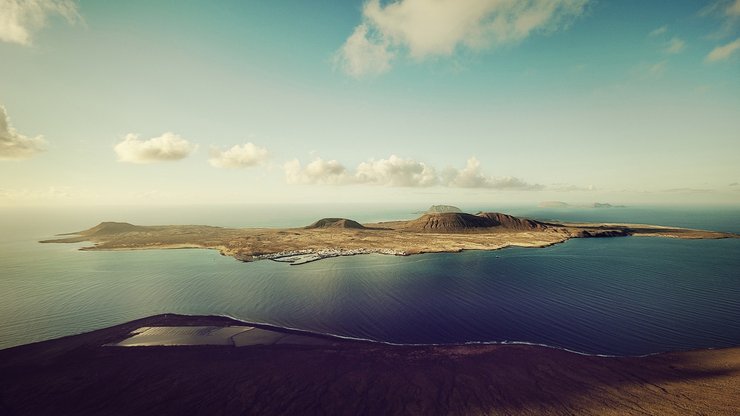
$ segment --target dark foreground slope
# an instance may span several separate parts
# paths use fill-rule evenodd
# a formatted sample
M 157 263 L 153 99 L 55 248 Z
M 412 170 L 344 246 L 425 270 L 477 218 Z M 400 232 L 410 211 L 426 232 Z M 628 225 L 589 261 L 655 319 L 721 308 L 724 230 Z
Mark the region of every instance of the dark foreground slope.
M 226 318 L 161 315 L 94 332 L 0 351 L 0 415 L 52 414 L 134 414 L 138 415 L 227 414 L 346 414 L 350 415 L 421 414 L 620 414 L 736 414 L 740 389 L 740 348 L 663 354 L 649 357 L 618 358 L 590 357 L 548 348 L 529 346 L 391 346 L 350 341 L 334 340 L 324 345 L 276 345 L 243 347 L 217 346 L 161 347 L 104 347 L 100 345 L 124 339 L 129 332 L 142 326 L 185 325 L 230 325 L 243 324 Z

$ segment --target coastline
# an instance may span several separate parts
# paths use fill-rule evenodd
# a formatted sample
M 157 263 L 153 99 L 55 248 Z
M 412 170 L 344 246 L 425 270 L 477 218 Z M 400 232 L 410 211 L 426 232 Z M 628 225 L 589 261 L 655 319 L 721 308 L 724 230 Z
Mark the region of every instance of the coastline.
M 301 228 L 226 228 L 196 225 L 141 226 L 124 223 L 105 222 L 87 230 L 59 235 L 54 239 L 39 241 L 43 243 L 73 243 L 89 241 L 95 245 L 79 249 L 84 251 L 194 248 L 217 249 L 223 255 L 245 262 L 268 259 L 293 265 L 305 264 L 327 258 L 368 254 L 380 254 L 402 256 L 426 253 L 452 253 L 467 250 L 497 250 L 508 247 L 543 248 L 575 238 L 606 238 L 632 236 L 645 236 L 687 239 L 708 239 L 739 238 L 738 234 L 639 224 L 587 223 L 564 223 L 542 222 L 497 213 L 447 214 L 427 214 L 415 220 L 360 224 L 352 220 L 334 218 L 320 220 L 310 226 Z
M 733 414 L 740 391 L 740 347 L 663 353 L 640 357 L 606 357 L 583 355 L 552 348 L 528 345 L 490 345 L 398 346 L 338 338 L 243 322 L 219 316 L 188 316 L 168 314 L 144 318 L 96 331 L 0 350 L 0 408 L 11 414 L 66 413 L 104 413 L 108 411 L 142 414 L 224 414 L 239 413 L 282 414 L 299 412 L 345 414 L 363 411 L 378 414 L 563 414 L 683 414 L 688 413 Z M 209 325 L 223 327 L 247 324 L 267 331 L 321 340 L 319 344 L 301 343 L 240 346 L 114 347 L 102 345 L 125 339 L 132 331 L 142 327 Z

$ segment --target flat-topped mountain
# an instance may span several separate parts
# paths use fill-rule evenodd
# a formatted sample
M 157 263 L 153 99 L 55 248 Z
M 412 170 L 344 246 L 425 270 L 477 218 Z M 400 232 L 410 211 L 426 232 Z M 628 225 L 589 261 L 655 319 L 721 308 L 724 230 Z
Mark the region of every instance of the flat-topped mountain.
M 492 227 L 492 222 L 488 219 L 480 216 L 464 213 L 431 213 L 425 214 L 415 220 L 411 220 L 406 223 L 403 228 L 410 231 L 425 232 L 441 232 L 445 233 L 473 231 Z
M 483 231 L 490 231 L 494 228 L 523 231 L 532 230 L 544 230 L 548 227 L 543 223 L 536 221 L 522 218 L 518 218 L 510 215 L 493 212 L 481 212 L 475 215 L 466 213 L 442 213 L 424 214 L 420 218 L 406 222 L 403 228 L 410 231 L 425 232 L 455 233 L 460 232 Z
M 480 212 L 475 215 L 489 219 L 492 222 L 493 226 L 499 226 L 503 228 L 515 230 L 543 230 L 548 228 L 547 224 L 542 222 L 525 218 L 521 218 L 506 214 L 494 212 Z
M 365 229 L 366 227 L 359 223 L 355 221 L 350 219 L 340 218 L 323 218 L 310 225 L 305 227 L 307 229 L 332 228 L 355 229 Z

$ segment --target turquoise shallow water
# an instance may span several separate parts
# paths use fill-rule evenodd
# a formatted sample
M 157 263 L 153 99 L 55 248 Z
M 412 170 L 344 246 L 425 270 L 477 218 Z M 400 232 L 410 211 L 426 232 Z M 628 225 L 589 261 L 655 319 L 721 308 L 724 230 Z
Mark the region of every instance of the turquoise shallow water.
M 470 252 L 399 257 L 372 255 L 329 259 L 296 267 L 267 261 L 245 264 L 206 250 L 167 250 L 120 252 L 80 252 L 77 245 L 39 244 L 35 242 L 54 233 L 85 228 L 111 216 L 110 212 L 93 211 L 81 216 L 79 212 L 51 212 L 41 218 L 35 213 L 6 212 L 2 219 L 3 234 L 0 243 L 0 348 L 91 330 L 158 313 L 223 314 L 241 319 L 331 334 L 398 343 L 527 342 L 550 345 L 588 353 L 634 355 L 673 350 L 740 345 L 740 240 L 682 240 L 638 237 L 576 240 L 544 249 L 513 248 L 494 252 Z M 703 228 L 740 232 L 738 211 L 720 210 L 691 211 L 650 209 L 539 211 L 520 209 L 532 217 L 575 220 L 618 221 L 686 224 L 706 216 Z M 168 212 L 132 211 L 118 214 L 138 223 L 196 222 L 223 225 L 255 226 L 274 221 L 275 210 L 257 207 L 248 212 L 251 223 L 239 223 L 246 208 L 226 207 L 219 213 L 220 224 L 199 209 L 168 216 Z M 367 214 L 359 207 L 348 213 L 362 221 L 415 216 L 407 209 Z M 287 219 L 281 226 L 303 225 L 318 216 L 308 208 Z

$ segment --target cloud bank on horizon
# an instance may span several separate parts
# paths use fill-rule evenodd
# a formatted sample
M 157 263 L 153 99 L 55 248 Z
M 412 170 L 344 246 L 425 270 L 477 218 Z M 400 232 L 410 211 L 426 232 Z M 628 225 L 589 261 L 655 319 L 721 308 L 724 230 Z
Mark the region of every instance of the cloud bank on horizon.
M 362 184 L 392 187 L 426 187 L 439 186 L 461 188 L 474 188 L 504 190 L 539 190 L 545 187 L 538 184 L 530 184 L 518 178 L 508 176 L 502 177 L 485 176 L 481 171 L 480 162 L 474 157 L 468 159 L 466 168 L 460 169 L 449 167 L 440 172 L 431 166 L 412 159 L 392 155 L 386 159 L 371 159 L 361 163 L 352 172 L 337 160 L 325 160 L 318 157 L 303 167 L 298 159 L 291 160 L 283 165 L 287 184 L 335 185 L 351 185 Z

